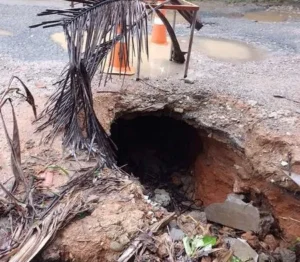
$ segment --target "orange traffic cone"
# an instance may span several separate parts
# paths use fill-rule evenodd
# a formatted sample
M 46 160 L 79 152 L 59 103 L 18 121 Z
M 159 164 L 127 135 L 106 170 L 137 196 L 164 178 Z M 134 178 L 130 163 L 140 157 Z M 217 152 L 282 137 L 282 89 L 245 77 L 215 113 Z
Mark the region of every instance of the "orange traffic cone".
M 111 74 L 133 75 L 135 74 L 134 70 L 133 68 L 129 66 L 129 61 L 127 56 L 128 54 L 128 50 L 125 41 L 125 39 L 122 39 L 122 40 L 116 43 L 114 48 L 114 52 L 112 55 L 112 66 L 113 66 Z M 122 30 L 118 29 L 118 33 L 119 32 Z
M 167 44 L 167 31 L 165 26 L 160 18 L 159 18 L 156 13 L 154 16 L 153 28 L 152 29 L 151 42 L 156 44 L 160 44 L 162 45 Z M 166 15 L 166 10 L 161 10 L 162 15 Z M 158 4 L 162 3 L 158 1 Z

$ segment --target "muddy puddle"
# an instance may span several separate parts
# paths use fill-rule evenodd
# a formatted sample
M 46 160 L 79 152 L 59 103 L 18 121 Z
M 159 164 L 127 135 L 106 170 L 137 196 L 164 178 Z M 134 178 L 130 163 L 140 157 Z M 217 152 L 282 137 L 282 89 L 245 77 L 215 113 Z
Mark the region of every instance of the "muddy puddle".
M 223 39 L 195 36 L 194 39 L 192 51 L 194 53 L 201 54 L 213 59 L 221 61 L 236 62 L 244 62 L 260 60 L 265 58 L 265 52 L 262 50 L 246 43 L 227 39 Z M 184 64 L 179 64 L 170 62 L 170 54 L 171 42 L 168 37 L 168 45 L 160 45 L 149 42 L 149 60 L 146 54 L 142 54 L 141 69 L 141 77 L 151 77 L 160 75 L 166 77 L 177 75 L 181 75 L 184 69 Z M 51 37 L 52 41 L 61 46 L 65 50 L 67 50 L 67 44 L 63 32 L 52 34 Z M 178 40 L 182 50 L 188 50 L 188 37 L 179 37 Z M 136 68 L 138 58 L 134 57 L 133 67 Z
M 193 52 L 198 52 L 207 56 L 211 58 L 224 61 L 237 62 L 241 62 L 257 60 L 263 59 L 265 55 L 263 51 L 257 48 L 242 42 L 232 40 L 224 39 L 211 38 L 201 37 L 196 37 L 194 41 L 193 48 Z M 182 44 L 186 40 L 181 40 Z
M 300 20 L 300 14 L 294 13 L 285 12 L 275 11 L 261 11 L 257 12 L 250 12 L 245 14 L 244 17 L 245 18 L 249 20 L 260 22 L 284 22 L 290 20 Z

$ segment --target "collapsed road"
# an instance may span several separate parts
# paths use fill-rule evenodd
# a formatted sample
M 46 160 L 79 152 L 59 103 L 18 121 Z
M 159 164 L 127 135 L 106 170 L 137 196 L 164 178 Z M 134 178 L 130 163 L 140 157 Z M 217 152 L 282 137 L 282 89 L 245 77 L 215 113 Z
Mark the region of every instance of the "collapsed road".
M 110 174 L 127 189 L 114 191 L 99 196 L 97 192 L 87 192 L 86 203 L 93 202 L 91 216 L 86 214 L 60 232 L 56 240 L 42 255 L 39 261 L 77 260 L 82 261 L 114 261 L 128 248 L 139 232 L 168 217 L 171 212 L 181 210 L 176 222 L 168 220 L 172 241 L 180 241 L 184 235 L 207 234 L 207 219 L 212 225 L 213 235 L 231 246 L 235 255 L 243 261 L 248 259 L 240 255 L 241 245 L 237 239 L 247 239 L 246 253 L 256 261 L 259 255 L 259 261 L 296 261 L 297 245 L 294 241 L 300 235 L 298 177 L 300 172 L 299 105 L 300 96 L 298 86 L 299 48 L 298 43 L 299 33 L 298 8 L 271 7 L 269 12 L 285 14 L 287 19 L 283 21 L 259 21 L 259 17 L 251 20 L 242 16 L 245 12 L 264 11 L 266 7 L 253 5 L 220 6 L 203 3 L 204 9 L 201 14 L 205 27 L 196 35 L 189 79 L 183 81 L 179 75 L 168 72 L 164 75 L 145 77 L 139 82 L 129 79 L 121 80 L 116 77 L 105 87 L 97 85 L 95 80 L 94 108 L 99 120 L 119 148 L 117 159 L 126 171 L 141 179 L 143 186 L 130 176 L 124 178 L 119 174 Z M 46 8 L 33 5 L 28 1 L 1 4 L 1 11 L 6 19 L 1 19 L 1 36 L 1 87 L 7 86 L 12 71 L 22 78 L 28 85 L 35 97 L 40 112 L 46 97 L 55 90 L 53 85 L 66 60 L 66 54 L 63 48 L 50 40 L 56 29 L 35 31 L 26 28 L 37 22 L 35 14 Z M 23 168 L 30 174 L 41 176 L 44 181 L 42 187 L 50 187 L 57 193 L 59 187 L 67 182 L 69 178 L 56 171 L 47 172 L 45 166 L 52 165 L 61 166 L 71 177 L 77 170 L 92 167 L 93 163 L 78 163 L 61 157 L 60 138 L 55 141 L 52 149 L 40 144 L 43 134 L 32 135 L 35 127 L 30 124 L 32 116 L 23 114 L 27 108 L 21 98 L 15 95 L 18 103 L 17 111 L 21 141 Z M 145 260 L 155 254 L 161 259 L 170 256 L 165 246 L 157 243 L 171 243 L 166 235 L 160 235 L 154 244 L 159 250 L 153 250 L 144 238 L 145 252 L 141 255 Z M 5 137 L 0 133 L 1 182 L 6 182 L 11 175 Z M 187 32 L 183 24 L 177 24 L 179 42 L 184 43 Z M 20 15 L 25 5 L 28 13 L 19 20 L 12 20 L 10 14 Z M 174 255 L 179 262 L 182 258 L 179 251 L 184 248 L 179 245 Z M 111 181 L 113 189 L 120 186 Z M 129 134 L 122 139 L 124 129 Z M 232 217 L 228 220 L 228 212 Z M 283 32 L 290 34 L 289 38 Z

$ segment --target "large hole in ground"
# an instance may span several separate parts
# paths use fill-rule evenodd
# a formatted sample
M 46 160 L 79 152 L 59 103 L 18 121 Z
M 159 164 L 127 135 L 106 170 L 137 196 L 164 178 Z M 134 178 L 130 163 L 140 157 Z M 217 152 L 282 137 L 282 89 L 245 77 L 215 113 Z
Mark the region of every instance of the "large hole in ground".
M 125 117 L 119 118 L 112 124 L 111 131 L 111 137 L 118 148 L 118 165 L 123 168 L 126 172 L 131 173 L 135 176 L 138 177 L 150 195 L 154 188 L 166 188 L 169 190 L 174 190 L 182 202 L 183 198 L 193 199 L 194 187 L 193 174 L 194 166 L 197 156 L 202 152 L 202 144 L 199 136 L 197 130 L 183 121 L 167 116 L 146 115 L 146 116 Z

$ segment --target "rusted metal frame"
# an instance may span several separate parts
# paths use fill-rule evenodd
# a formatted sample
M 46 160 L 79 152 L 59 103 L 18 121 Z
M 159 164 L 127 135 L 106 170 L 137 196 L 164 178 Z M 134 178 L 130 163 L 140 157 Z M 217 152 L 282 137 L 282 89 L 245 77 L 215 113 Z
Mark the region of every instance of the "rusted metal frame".
M 192 11 L 197 11 L 199 10 L 199 6 L 193 5 L 174 5 L 166 4 L 159 8 L 160 9 L 171 10 L 175 10 Z M 154 8 L 158 5 L 152 4 L 148 4 L 153 8 Z M 146 7 L 149 8 L 151 7 Z
M 177 13 L 175 9 L 173 12 L 173 23 L 172 26 L 175 34 L 176 17 L 176 15 Z M 171 42 L 170 57 L 170 61 L 172 61 L 173 46 L 173 42 Z
M 193 17 L 190 34 L 189 44 L 188 48 L 186 64 L 185 63 L 184 78 L 186 78 L 187 77 L 190 59 L 193 41 L 194 36 L 194 32 L 197 18 L 197 13 L 200 8 L 199 7 L 199 6 L 193 4 L 186 1 L 182 1 L 188 4 L 184 5 L 174 5 L 166 4 L 160 7 L 159 9 L 172 10 L 176 13 L 176 11 L 180 10 L 187 11 L 193 11 Z M 137 66 L 136 81 L 140 80 L 140 68 L 141 58 L 138 57 Z M 147 4 L 147 9 L 151 9 L 155 8 L 158 4 Z M 176 16 L 175 15 L 173 22 L 173 30 L 175 27 L 175 20 Z M 172 54 L 172 45 L 171 47 L 171 56 Z
M 193 17 L 193 22 L 191 28 L 189 44 L 188 49 L 187 58 L 185 66 L 184 78 L 186 78 L 187 77 L 189 65 L 191 53 L 193 41 L 194 35 L 195 26 L 197 18 L 197 14 L 198 10 L 196 10 L 195 12 L 194 10 Z

